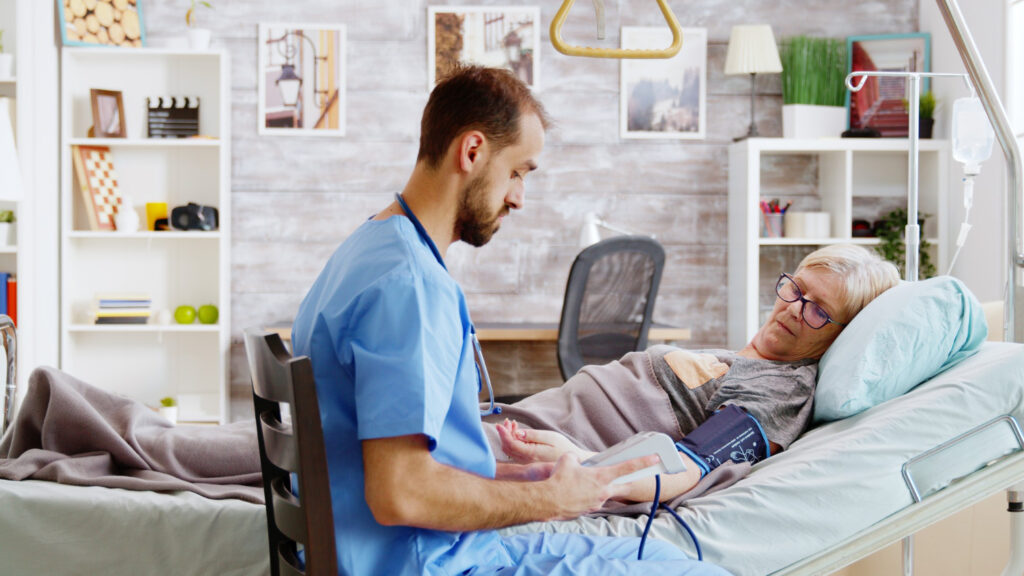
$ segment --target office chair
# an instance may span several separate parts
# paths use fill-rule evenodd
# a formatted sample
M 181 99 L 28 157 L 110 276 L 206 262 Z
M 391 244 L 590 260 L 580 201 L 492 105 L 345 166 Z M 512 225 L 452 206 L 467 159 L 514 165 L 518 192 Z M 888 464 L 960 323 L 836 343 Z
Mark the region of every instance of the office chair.
M 602 364 L 618 359 L 627 352 L 646 349 L 649 328 L 665 261 L 665 252 L 658 242 L 646 236 L 618 236 L 603 240 L 586 248 L 579 253 L 571 268 L 566 288 L 558 334 L 558 360 L 563 379 L 568 379 L 586 364 Z
M 311 363 L 308 357 L 291 358 L 278 334 L 253 329 L 245 331 L 245 345 L 251 376 L 266 507 L 271 570 L 272 576 L 337 576 L 337 563 L 334 524 L 323 435 Z M 282 420 L 281 409 L 285 402 L 290 409 L 290 423 Z M 292 478 L 297 478 L 297 490 L 292 489 Z M 296 551 L 301 548 L 303 557 Z

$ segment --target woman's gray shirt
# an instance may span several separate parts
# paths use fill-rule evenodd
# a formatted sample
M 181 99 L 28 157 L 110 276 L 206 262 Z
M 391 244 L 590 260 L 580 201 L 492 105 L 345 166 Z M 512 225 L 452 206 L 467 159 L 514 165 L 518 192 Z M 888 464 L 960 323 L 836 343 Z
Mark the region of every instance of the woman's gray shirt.
M 726 404 L 734 404 L 746 410 L 758 420 L 770 440 L 785 449 L 808 427 L 811 418 L 818 361 L 813 359 L 794 362 L 780 362 L 742 357 L 731 351 L 721 350 L 693 351 L 713 355 L 730 368 L 725 375 L 700 383 L 683 383 L 665 359 L 666 355 L 679 349 L 671 346 L 657 345 L 647 350 L 657 380 L 671 399 L 673 410 L 683 433 L 688 434 L 707 419 L 714 410 Z

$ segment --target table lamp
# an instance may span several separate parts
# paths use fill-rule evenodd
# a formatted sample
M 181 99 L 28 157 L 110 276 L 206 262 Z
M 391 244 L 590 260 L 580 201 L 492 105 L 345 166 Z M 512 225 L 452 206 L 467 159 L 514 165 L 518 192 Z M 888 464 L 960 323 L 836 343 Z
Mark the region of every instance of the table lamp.
M 755 122 L 754 111 L 755 81 L 757 73 L 781 73 L 782 67 L 778 50 L 771 27 L 765 24 L 758 25 L 738 25 L 732 27 L 724 71 L 726 75 L 750 74 L 751 82 L 750 102 L 751 120 L 748 132 L 745 136 L 737 137 L 735 141 L 759 136 Z
M 600 241 L 601 237 L 599 228 L 604 228 L 625 235 L 633 235 L 634 233 L 630 231 L 610 224 L 599 218 L 595 212 L 587 212 L 584 217 L 584 224 L 581 230 L 579 244 L 580 248 L 585 248 L 594 244 Z M 652 238 L 656 237 L 652 234 L 643 234 Z

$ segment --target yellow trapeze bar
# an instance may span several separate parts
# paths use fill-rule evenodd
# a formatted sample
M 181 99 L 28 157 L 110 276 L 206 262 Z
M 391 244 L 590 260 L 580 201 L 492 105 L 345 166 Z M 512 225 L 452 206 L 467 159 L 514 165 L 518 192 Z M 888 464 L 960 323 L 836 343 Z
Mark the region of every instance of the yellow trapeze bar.
M 561 36 L 561 29 L 575 0 L 564 0 L 560 8 L 551 23 L 550 34 L 552 45 L 560 52 L 567 55 L 575 56 L 601 58 L 640 59 L 657 59 L 671 58 L 678 53 L 682 45 L 682 31 L 679 23 L 666 0 L 656 0 L 673 34 L 673 42 L 669 47 L 662 49 L 627 49 L 597 48 L 582 46 L 572 46 L 565 44 Z M 603 28 L 603 2 L 595 1 L 595 7 L 598 13 L 599 38 L 604 35 L 600 33 Z

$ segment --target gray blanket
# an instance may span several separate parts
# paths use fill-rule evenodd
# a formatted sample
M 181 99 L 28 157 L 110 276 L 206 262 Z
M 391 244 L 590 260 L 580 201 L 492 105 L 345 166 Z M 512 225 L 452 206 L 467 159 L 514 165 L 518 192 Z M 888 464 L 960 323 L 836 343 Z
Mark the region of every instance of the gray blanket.
M 0 443 L 0 478 L 11 480 L 36 479 L 75 485 L 92 485 L 148 491 L 191 491 L 212 499 L 235 498 L 263 504 L 259 453 L 254 424 L 250 421 L 221 426 L 175 426 L 140 403 L 102 391 L 56 369 L 43 367 L 31 373 L 27 393 L 16 417 Z
M 504 460 L 509 459 L 502 451 L 494 425 L 507 418 L 515 420 L 523 427 L 560 432 L 579 446 L 594 451 L 601 451 L 639 432 L 648 431 L 662 432 L 677 441 L 683 437 L 671 400 L 657 380 L 650 356 L 644 352 L 631 352 L 615 363 L 586 366 L 560 387 L 548 389 L 513 404 L 501 404 L 502 413 L 484 417 L 486 434 L 497 457 Z M 687 500 L 727 487 L 745 476 L 750 471 L 750 463 L 727 462 L 707 475 L 692 489 L 667 503 L 670 507 L 677 507 Z M 643 514 L 649 512 L 649 504 L 626 504 L 609 500 L 599 514 Z

